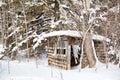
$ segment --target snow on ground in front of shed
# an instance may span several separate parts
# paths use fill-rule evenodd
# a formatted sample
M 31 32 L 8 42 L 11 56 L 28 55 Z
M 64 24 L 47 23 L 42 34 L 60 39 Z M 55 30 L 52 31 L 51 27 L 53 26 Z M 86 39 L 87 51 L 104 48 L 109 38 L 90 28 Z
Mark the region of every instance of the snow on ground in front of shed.
M 24 60 L 20 62 L 18 61 L 11 61 L 9 62 L 10 66 L 10 74 L 8 74 L 8 61 L 5 61 L 1 60 L 0 63 L 0 80 L 120 80 L 120 69 L 116 66 L 109 64 L 109 68 L 107 69 L 106 70 L 105 65 L 98 63 L 100 64 L 97 64 L 96 68 L 91 68 L 93 69 L 88 68 L 82 69 L 80 73 L 79 70 L 79 69 L 74 67 L 70 70 L 63 70 L 53 67 L 48 66 L 47 63 L 47 58 L 44 54 L 43 57 L 42 55 L 38 61 L 37 60 L 38 64 L 38 67 L 37 67 L 35 59 L 32 59 L 28 62 Z

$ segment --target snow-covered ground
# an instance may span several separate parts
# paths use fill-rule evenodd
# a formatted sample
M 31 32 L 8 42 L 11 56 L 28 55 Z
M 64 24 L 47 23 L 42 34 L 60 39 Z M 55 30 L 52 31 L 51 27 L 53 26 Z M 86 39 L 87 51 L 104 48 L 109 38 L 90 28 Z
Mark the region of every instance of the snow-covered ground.
M 116 66 L 110 64 L 108 69 L 105 68 L 105 65 L 100 64 L 95 70 L 95 68 L 89 69 L 90 68 L 82 69 L 80 73 L 79 70 L 75 68 L 70 70 L 62 70 L 57 68 L 51 67 L 47 65 L 47 59 L 43 59 L 42 57 L 42 59 L 37 62 L 39 62 L 38 67 L 36 67 L 36 63 L 35 60 L 32 60 L 28 62 L 26 61 L 18 62 L 20 61 L 10 61 L 9 63 L 10 71 L 8 68 L 8 61 L 0 61 L 0 80 L 120 80 L 120 69 Z M 9 70 L 10 72 L 10 73 L 8 72 Z
M 111 64 L 109 64 L 109 68 L 107 70 L 105 66 L 105 65 L 98 63 L 100 64 L 97 64 L 96 68 L 91 68 L 93 69 L 88 68 L 82 69 L 80 73 L 79 70 L 79 69 L 75 67 L 70 70 L 63 70 L 53 67 L 48 66 L 47 63 L 47 57 L 44 55 L 40 57 L 41 58 L 37 60 L 38 65 L 36 65 L 36 61 L 35 59 L 31 59 L 28 63 L 26 59 L 24 59 L 20 62 L 15 60 L 13 61 L 4 60 L 0 60 L 0 80 L 120 80 L 120 68 L 117 68 L 119 67 Z M 9 63 L 9 69 L 8 66 L 8 61 Z

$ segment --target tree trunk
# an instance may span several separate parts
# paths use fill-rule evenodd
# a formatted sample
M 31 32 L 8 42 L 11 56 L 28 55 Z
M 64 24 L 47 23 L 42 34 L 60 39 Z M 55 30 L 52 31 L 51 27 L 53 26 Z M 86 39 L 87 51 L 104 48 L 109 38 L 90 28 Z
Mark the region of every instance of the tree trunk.
M 55 10 L 54 15 L 55 19 L 53 20 L 55 21 L 59 20 L 59 16 L 60 18 L 59 13 L 59 2 L 56 0 L 55 1 L 55 3 L 54 12 Z
M 3 49 L 4 47 L 4 29 L 3 24 L 4 26 L 3 21 L 3 15 L 4 17 L 3 13 L 4 13 L 1 7 L 1 32 L 2 36 L 1 39 L 2 37 L 1 41 L 2 39 Z
M 27 22 L 25 10 L 25 6 L 24 6 L 22 1 L 20 1 L 20 3 L 24 12 L 23 15 L 24 15 L 24 19 L 26 32 L 26 38 L 28 38 L 28 27 L 26 22 Z M 28 62 L 29 62 L 30 54 L 28 49 L 29 47 L 29 42 L 28 44 L 29 39 L 26 44 L 26 48 L 27 50 L 26 54 L 28 58 Z
M 85 45 L 84 43 L 85 48 L 85 52 L 88 59 L 89 67 L 91 68 L 95 66 L 96 61 L 93 53 L 92 42 L 91 34 L 89 32 L 86 36 L 85 41 Z
M 84 36 L 83 37 L 85 38 L 84 45 L 85 50 L 84 48 L 88 61 L 90 69 L 91 68 L 95 66 L 96 62 L 95 57 L 93 52 L 92 43 L 92 38 L 90 30 L 91 32 L 90 28 L 91 29 L 90 23 L 89 25 L 88 21 L 89 17 L 88 12 L 88 10 L 90 6 L 89 4 L 91 3 L 87 0 L 85 0 L 85 8 L 86 14 L 82 15 L 84 16 L 83 27 L 83 32 Z

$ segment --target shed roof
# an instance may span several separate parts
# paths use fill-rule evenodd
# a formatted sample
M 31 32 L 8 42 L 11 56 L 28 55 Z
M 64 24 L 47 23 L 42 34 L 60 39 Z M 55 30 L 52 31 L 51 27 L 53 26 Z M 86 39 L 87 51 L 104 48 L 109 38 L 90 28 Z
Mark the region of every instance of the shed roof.
M 79 38 L 80 36 L 82 38 L 83 33 L 80 31 L 66 30 L 62 30 L 58 31 L 55 31 L 44 34 L 44 38 L 47 38 L 57 36 L 64 36 L 77 37 Z M 106 40 L 104 41 L 110 42 L 110 39 L 100 35 L 94 35 L 96 34 L 92 35 L 92 39 L 95 40 L 102 41 Z

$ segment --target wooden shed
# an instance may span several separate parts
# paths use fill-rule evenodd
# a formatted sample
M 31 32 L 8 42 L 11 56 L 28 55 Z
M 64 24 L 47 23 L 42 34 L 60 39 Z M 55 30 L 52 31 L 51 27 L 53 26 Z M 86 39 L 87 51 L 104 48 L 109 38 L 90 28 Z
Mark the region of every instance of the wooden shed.
M 47 41 L 48 46 L 47 44 L 48 58 L 48 65 L 57 67 L 68 70 L 69 69 L 71 69 L 71 67 L 79 64 L 79 62 L 81 51 L 82 36 L 82 32 L 67 30 L 63 30 L 59 31 L 55 31 L 45 34 L 44 37 L 45 39 L 46 37 Z M 104 37 L 105 36 L 96 35 L 92 35 L 92 38 L 93 40 L 96 53 L 99 60 L 101 62 L 105 63 L 105 55 L 103 41 L 107 41 L 107 42 L 111 41 L 109 39 Z M 82 64 L 82 68 L 86 67 L 88 64 L 88 62 L 85 54 L 84 53 Z

